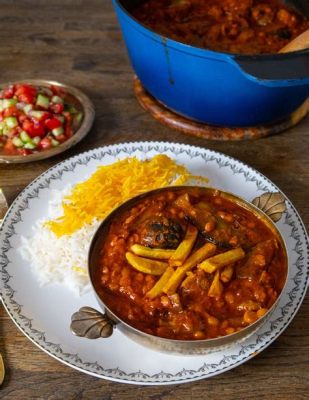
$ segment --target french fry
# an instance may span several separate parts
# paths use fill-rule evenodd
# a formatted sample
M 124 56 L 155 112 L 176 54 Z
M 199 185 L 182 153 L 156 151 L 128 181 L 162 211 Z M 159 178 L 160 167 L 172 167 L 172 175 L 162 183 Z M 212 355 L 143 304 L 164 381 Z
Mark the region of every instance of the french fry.
M 126 253 L 126 258 L 128 262 L 132 267 L 141 272 L 150 274 L 155 275 L 162 275 L 168 266 L 168 264 L 164 262 L 149 259 L 141 257 L 129 252 Z
M 152 248 L 147 247 L 137 244 L 135 244 L 131 246 L 130 250 L 135 254 L 139 256 L 141 256 L 154 259 L 165 259 L 167 260 L 171 258 L 175 252 L 175 250 Z
M 223 286 L 221 282 L 220 281 L 220 273 L 218 270 L 215 275 L 211 285 L 208 292 L 208 296 L 213 297 L 220 297 L 223 291 Z
M 236 248 L 207 259 L 197 266 L 202 269 L 206 272 L 208 273 L 212 273 L 216 271 L 217 269 L 222 268 L 239 260 L 245 257 L 245 252 L 241 249 L 243 248 Z
M 154 298 L 158 296 L 162 293 L 163 289 L 163 288 L 170 278 L 174 272 L 174 269 L 171 267 L 167 267 L 167 268 L 160 278 L 152 288 L 151 290 L 147 292 L 146 296 L 152 298 Z
M 221 271 L 220 276 L 221 281 L 225 283 L 229 282 L 231 280 L 234 270 L 234 269 L 233 265 L 228 265 Z
M 193 247 L 196 240 L 198 233 L 198 229 L 191 225 L 188 225 L 188 226 L 185 237 L 174 252 L 174 254 L 170 257 L 169 262 L 170 265 L 174 266 L 178 266 L 182 265 L 189 255 Z
M 169 295 L 175 293 L 178 287 L 182 281 L 185 277 L 187 272 L 194 268 L 196 265 L 206 258 L 214 254 L 216 250 L 216 246 L 210 243 L 206 243 L 206 244 L 192 254 L 186 261 L 182 266 L 178 267 L 170 278 L 166 285 L 164 287 L 162 291 Z

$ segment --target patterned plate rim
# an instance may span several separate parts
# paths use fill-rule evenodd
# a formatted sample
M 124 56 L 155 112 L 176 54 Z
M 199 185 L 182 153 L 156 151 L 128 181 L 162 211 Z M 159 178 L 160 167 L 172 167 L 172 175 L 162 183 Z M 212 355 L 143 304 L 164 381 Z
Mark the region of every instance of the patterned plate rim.
M 93 363 L 83 362 L 78 354 L 65 353 L 59 344 L 47 342 L 45 338 L 45 333 L 32 328 L 32 320 L 21 314 L 22 306 L 13 299 L 14 291 L 8 284 L 11 277 L 6 269 L 10 261 L 6 255 L 11 247 L 8 239 L 15 234 L 13 225 L 21 220 L 21 213 L 28 205 L 29 200 L 38 196 L 39 189 L 48 188 L 51 181 L 59 179 L 64 172 L 73 171 L 78 164 L 86 166 L 91 159 L 101 160 L 107 155 L 115 156 L 121 152 L 130 155 L 138 150 L 145 154 L 149 151 L 170 151 L 175 155 L 184 153 L 192 159 L 194 155 L 200 156 L 206 161 L 214 160 L 220 165 L 220 157 L 229 160 L 221 166 L 231 167 L 232 171 L 243 174 L 245 179 L 256 183 L 257 189 L 264 190 L 256 178 L 249 179 L 249 173 L 260 177 L 276 190 L 283 194 L 287 203 L 294 214 L 304 237 L 304 243 L 300 243 L 300 238 L 295 235 L 298 230 L 292 220 L 288 225 L 294 229 L 294 238 L 297 242 L 295 250 L 299 256 L 296 262 L 303 260 L 301 246 L 308 255 L 309 244 L 308 237 L 304 224 L 294 206 L 284 193 L 270 180 L 258 171 L 241 161 L 222 153 L 200 147 L 177 143 L 144 141 L 145 142 L 136 142 L 122 143 L 96 148 L 72 157 L 53 166 L 34 179 L 16 198 L 9 209 L 0 227 L 0 234 L 6 235 L 1 248 L 0 261 L 2 280 L 5 291 L 0 286 L 0 296 L 4 307 L 12 320 L 25 336 L 46 353 L 65 364 L 75 369 L 93 376 L 117 382 L 147 385 L 157 385 L 185 383 L 207 378 L 227 371 L 240 365 L 255 356 L 266 348 L 285 330 L 296 314 L 304 298 L 309 279 L 308 272 L 305 279 L 300 296 L 292 311 L 286 313 L 283 309 L 293 301 L 292 292 L 299 289 L 300 282 L 295 282 L 296 287 L 289 293 L 290 303 L 282 307 L 282 316 L 273 322 L 275 332 L 270 331 L 261 336 L 268 336 L 268 340 L 256 350 L 246 354 L 246 348 L 254 349 L 259 341 L 263 341 L 263 338 L 257 338 L 257 342 L 248 346 L 243 346 L 237 355 L 224 356 L 218 364 L 211 364 L 211 368 L 220 367 L 211 372 L 207 372 L 209 366 L 205 363 L 197 370 L 188 370 L 184 368 L 175 373 L 161 372 L 152 375 L 139 371 L 128 373 L 118 368 L 106 369 L 97 362 Z M 276 322 L 288 313 L 289 317 L 280 329 L 276 328 Z M 8 223 L 7 234 L 4 228 L 12 213 L 18 217 Z M 29 192 L 33 186 L 37 188 L 24 199 L 24 195 Z M 291 215 L 286 213 L 286 220 L 293 219 Z M 228 364 L 230 359 L 236 359 L 235 363 Z M 58 174 L 50 176 L 52 172 L 58 170 Z M 293 279 L 296 281 L 300 270 Z M 23 206 L 17 206 L 21 202 Z M 232 166 L 238 164 L 237 168 Z M 309 266 L 307 261 L 307 271 Z

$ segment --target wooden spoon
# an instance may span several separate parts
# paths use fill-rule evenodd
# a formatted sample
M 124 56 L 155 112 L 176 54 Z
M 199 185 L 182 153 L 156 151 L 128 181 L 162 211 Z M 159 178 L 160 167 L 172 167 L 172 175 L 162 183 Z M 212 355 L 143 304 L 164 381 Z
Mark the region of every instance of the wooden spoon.
M 281 49 L 280 49 L 279 53 L 295 52 L 296 51 L 302 50 L 309 49 L 309 29 L 304 32 L 298 36 Z

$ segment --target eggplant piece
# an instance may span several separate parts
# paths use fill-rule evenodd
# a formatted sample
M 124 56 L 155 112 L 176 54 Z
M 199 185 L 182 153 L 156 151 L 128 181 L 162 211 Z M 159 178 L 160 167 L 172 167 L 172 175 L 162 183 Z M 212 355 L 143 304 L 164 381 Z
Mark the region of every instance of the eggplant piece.
M 183 237 L 183 230 L 181 225 L 176 221 L 170 218 L 162 217 L 157 217 L 154 219 L 150 219 L 146 220 L 141 230 L 141 243 L 145 246 L 153 248 L 170 249 L 176 249 L 181 241 Z
M 207 241 L 221 248 L 227 249 L 231 249 L 233 246 L 228 243 L 224 243 L 215 239 L 212 235 L 205 231 L 205 226 L 209 221 L 214 220 L 211 207 L 203 203 L 199 203 L 196 205 L 191 204 L 189 195 L 186 192 L 186 194 L 179 196 L 174 202 L 175 205 L 182 210 L 185 214 L 185 219 L 190 223 L 197 228 L 201 236 Z
M 233 247 L 231 244 L 223 242 L 217 240 L 212 236 L 208 233 L 201 229 L 200 223 L 199 225 L 196 220 L 191 217 L 186 215 L 185 218 L 188 222 L 195 226 L 199 231 L 199 233 L 202 237 L 204 239 L 208 242 L 213 244 L 220 248 L 225 249 L 232 249 Z

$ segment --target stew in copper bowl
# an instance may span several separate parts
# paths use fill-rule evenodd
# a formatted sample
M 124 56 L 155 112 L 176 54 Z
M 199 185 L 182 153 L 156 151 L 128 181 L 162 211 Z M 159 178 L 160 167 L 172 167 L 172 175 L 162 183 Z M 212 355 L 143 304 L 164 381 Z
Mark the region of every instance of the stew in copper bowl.
M 276 301 L 284 286 L 287 273 L 287 259 L 284 245 L 278 231 L 264 214 L 245 206 L 234 197 L 216 189 L 193 187 L 175 187 L 152 193 L 143 197 L 128 208 L 120 208 L 120 213 L 114 213 L 104 238 L 99 245 L 98 257 L 92 279 L 96 292 L 108 309 L 123 321 L 141 331 L 158 337 L 180 340 L 200 340 L 217 338 L 238 332 L 257 321 L 266 314 Z

